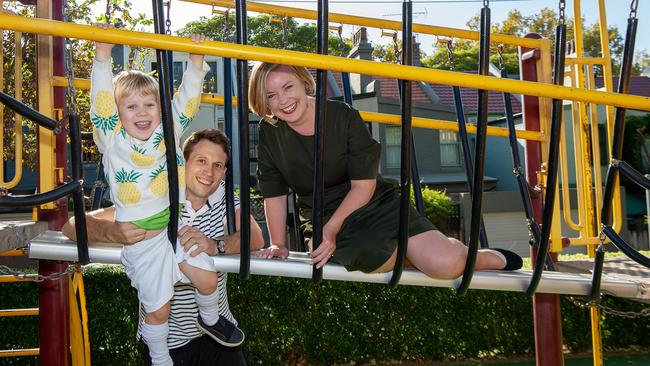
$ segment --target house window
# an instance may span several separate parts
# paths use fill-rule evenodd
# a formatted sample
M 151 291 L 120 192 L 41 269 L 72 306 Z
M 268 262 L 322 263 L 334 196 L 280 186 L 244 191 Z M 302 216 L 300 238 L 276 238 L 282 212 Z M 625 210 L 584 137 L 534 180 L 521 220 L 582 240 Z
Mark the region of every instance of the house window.
M 185 67 L 184 68 L 185 63 L 181 61 L 175 61 L 172 65 L 173 88 L 175 92 L 181 83 L 183 74 Z M 151 62 L 151 71 L 158 71 L 157 62 Z
M 441 166 L 460 166 L 460 149 L 458 137 L 458 133 L 451 131 L 440 131 L 440 146 Z
M 399 168 L 401 161 L 401 126 L 385 126 L 386 144 L 386 168 Z
M 217 65 L 217 61 L 208 61 L 207 63 L 210 69 L 206 75 L 204 79 L 203 88 L 204 93 L 218 93 Z

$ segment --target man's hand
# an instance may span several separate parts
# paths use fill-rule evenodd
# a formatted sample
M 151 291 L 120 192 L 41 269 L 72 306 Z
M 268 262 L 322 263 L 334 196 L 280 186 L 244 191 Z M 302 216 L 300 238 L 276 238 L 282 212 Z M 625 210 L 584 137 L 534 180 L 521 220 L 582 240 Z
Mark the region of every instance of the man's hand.
M 270 245 L 268 248 L 260 250 L 256 255 L 260 258 L 270 259 L 268 258 L 278 257 L 282 259 L 286 259 L 289 255 L 289 251 L 287 247 L 283 245 L 282 246 L 276 245 Z
M 203 252 L 211 256 L 217 255 L 216 243 L 213 239 L 209 238 L 198 229 L 190 226 L 185 226 L 179 230 L 178 235 L 179 240 L 185 251 L 187 251 L 193 258 Z

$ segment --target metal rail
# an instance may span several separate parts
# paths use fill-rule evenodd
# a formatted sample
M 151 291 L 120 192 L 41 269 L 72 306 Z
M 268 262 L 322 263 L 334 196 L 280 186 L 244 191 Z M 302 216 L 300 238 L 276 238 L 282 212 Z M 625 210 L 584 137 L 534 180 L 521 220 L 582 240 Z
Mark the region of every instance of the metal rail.
M 567 100 L 576 100 L 598 104 L 609 105 L 638 110 L 650 110 L 650 98 L 645 97 L 625 95 L 609 92 L 585 90 L 557 85 L 516 80 L 504 80 L 490 76 L 472 75 L 442 70 L 426 69 L 421 67 L 379 63 L 377 62 L 311 54 L 301 52 L 253 46 L 246 46 L 214 41 L 208 41 L 198 44 L 193 42 L 187 38 L 118 29 L 99 30 L 95 27 L 86 25 L 65 23 L 46 19 L 26 19 L 22 17 L 4 14 L 0 14 L 0 23 L 7 29 L 49 35 L 84 39 L 103 42 L 107 42 L 217 56 L 309 67 L 315 67 L 330 70 L 373 75 L 410 80 L 489 90 Z

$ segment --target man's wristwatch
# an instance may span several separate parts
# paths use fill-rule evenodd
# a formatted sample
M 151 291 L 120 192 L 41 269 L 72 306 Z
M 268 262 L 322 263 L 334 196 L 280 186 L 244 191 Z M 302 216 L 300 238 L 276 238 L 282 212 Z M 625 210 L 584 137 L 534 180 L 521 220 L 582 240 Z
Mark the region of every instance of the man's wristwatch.
M 219 254 L 224 254 L 226 251 L 226 243 L 224 240 L 218 239 L 216 241 L 216 245 L 218 253 Z

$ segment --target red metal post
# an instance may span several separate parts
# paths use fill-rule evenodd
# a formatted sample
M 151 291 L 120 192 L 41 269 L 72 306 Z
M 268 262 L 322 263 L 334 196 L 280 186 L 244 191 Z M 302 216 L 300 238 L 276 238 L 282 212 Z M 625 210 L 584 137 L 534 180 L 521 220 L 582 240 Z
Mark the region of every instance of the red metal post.
M 545 294 L 538 294 L 533 295 L 533 314 L 535 338 L 536 362 L 537 366 L 560 366 L 564 365 L 562 349 L 562 331 L 559 295 Z M 534 185 L 538 184 L 537 171 L 541 166 L 542 161 L 541 152 L 541 144 L 538 142 L 526 140 L 526 162 L 527 178 L 530 184 Z M 520 67 L 522 80 L 537 81 L 537 69 L 536 64 L 540 55 L 539 51 L 520 47 Z M 541 124 L 538 97 L 530 96 L 523 96 L 523 109 L 525 129 L 539 131 Z M 542 196 L 532 198 L 533 213 L 538 223 L 542 220 Z M 530 34 L 525 37 L 534 38 L 542 38 L 536 34 Z M 536 257 L 536 252 L 533 247 L 531 251 L 532 259 Z
M 40 366 L 68 366 L 70 362 L 69 345 L 70 347 L 68 288 L 68 277 L 64 276 L 57 279 L 45 281 L 39 284 Z M 67 197 L 58 201 L 56 210 L 38 210 L 38 220 L 43 221 L 48 221 L 48 229 L 59 231 L 68 218 Z M 63 172 L 61 176 L 65 177 L 67 160 L 66 151 L 66 131 L 61 131 L 56 136 L 56 143 L 55 154 L 56 168 Z M 57 36 L 53 38 L 53 75 L 64 75 L 63 40 Z M 44 275 L 65 271 L 68 266 L 66 262 L 39 261 L 39 274 Z M 62 11 L 65 0 L 51 0 L 52 19 L 62 20 Z M 54 109 L 63 109 L 65 102 L 65 90 L 61 88 L 54 88 Z M 53 172 L 39 172 L 39 174 L 56 174 Z

